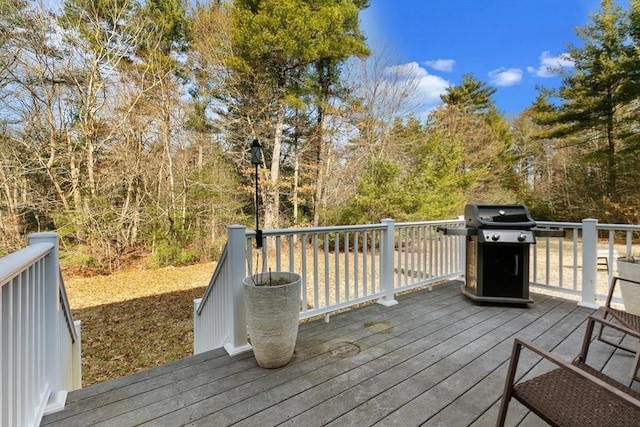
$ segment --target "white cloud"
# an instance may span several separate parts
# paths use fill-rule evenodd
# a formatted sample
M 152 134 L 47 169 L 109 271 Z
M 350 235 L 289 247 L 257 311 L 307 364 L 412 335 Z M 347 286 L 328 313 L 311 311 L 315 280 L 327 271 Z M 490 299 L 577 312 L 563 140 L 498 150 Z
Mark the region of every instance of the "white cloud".
M 452 84 L 445 79 L 439 76 L 431 74 L 416 62 L 412 62 L 404 64 L 396 65 L 386 68 L 388 82 L 395 86 L 397 90 L 403 91 L 408 90 L 412 93 L 411 97 L 422 107 L 432 107 L 441 103 L 440 95 L 445 93 L 447 88 Z
M 511 86 L 518 83 L 522 80 L 522 70 L 518 68 L 511 68 L 507 69 L 502 67 L 492 71 L 488 73 L 490 80 L 491 84 L 495 85 L 500 87 Z
M 409 63 L 396 65 L 388 67 L 386 70 L 389 75 L 393 75 L 399 78 L 404 79 L 418 78 L 428 74 L 429 73 L 416 62 L 411 62 Z
M 427 75 L 421 77 L 418 83 L 418 91 L 425 101 L 427 103 L 432 104 L 441 102 L 440 96 L 446 92 L 446 88 L 450 86 L 450 82 L 436 75 L 427 74 Z
M 424 64 L 438 71 L 448 72 L 452 71 L 455 64 L 455 60 L 451 59 L 439 59 L 435 60 L 427 61 Z
M 538 77 L 547 78 L 553 77 L 554 75 L 551 71 L 551 69 L 558 68 L 571 68 L 575 65 L 567 53 L 563 53 L 554 57 L 551 56 L 549 51 L 543 51 L 539 57 L 540 63 L 537 68 L 530 66 L 526 68 L 528 72 Z

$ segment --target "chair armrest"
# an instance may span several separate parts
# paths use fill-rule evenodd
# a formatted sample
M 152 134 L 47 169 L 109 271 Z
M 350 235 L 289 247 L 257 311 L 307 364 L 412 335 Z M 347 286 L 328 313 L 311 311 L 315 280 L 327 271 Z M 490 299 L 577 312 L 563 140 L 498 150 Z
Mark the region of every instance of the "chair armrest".
M 606 307 L 601 310 L 589 316 L 590 321 L 593 321 L 614 329 L 634 337 L 640 339 L 640 331 L 630 328 L 618 322 L 613 322 L 605 317 L 606 311 Z
M 605 304 L 606 307 L 610 307 L 616 285 L 617 284 L 619 280 L 623 280 L 626 282 L 632 283 L 636 285 L 640 286 L 640 282 L 633 280 L 628 279 L 624 279 L 618 276 L 614 276 L 612 279 L 608 292 Z
M 640 408 L 640 401 L 628 394 L 616 388 L 599 378 L 587 372 L 549 352 L 530 342 L 525 341 L 515 337 L 512 357 L 515 355 L 517 359 L 510 362 L 509 381 L 511 385 L 508 390 L 513 390 L 513 381 L 521 349 L 524 347 L 561 368 L 570 371 L 585 380 L 590 382 L 609 393 L 614 395 L 630 404 Z M 513 373 L 511 370 L 513 363 Z

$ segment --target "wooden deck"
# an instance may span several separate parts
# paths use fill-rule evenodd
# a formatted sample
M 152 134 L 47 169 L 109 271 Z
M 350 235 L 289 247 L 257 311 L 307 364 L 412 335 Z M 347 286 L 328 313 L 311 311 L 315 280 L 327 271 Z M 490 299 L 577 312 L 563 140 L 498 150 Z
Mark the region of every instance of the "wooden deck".
M 534 304 L 528 308 L 494 305 L 479 305 L 460 295 L 460 282 L 450 282 L 427 290 L 417 291 L 398 297 L 399 305 L 387 307 L 376 304 L 332 316 L 329 324 L 321 320 L 301 324 L 294 360 L 285 367 L 273 370 L 258 368 L 251 352 L 231 358 L 221 349 L 69 393 L 66 410 L 44 417 L 43 426 L 127 426 L 140 425 L 177 426 L 183 425 L 216 426 L 236 425 L 245 426 L 331 426 L 367 425 L 494 426 L 514 336 L 520 336 L 570 360 L 577 354 L 585 327 L 585 319 L 593 310 L 578 307 L 575 302 L 533 293 Z M 626 382 L 632 357 L 597 342 L 592 347 L 588 363 Z M 515 401 L 510 406 L 507 425 L 539 425 L 544 423 Z

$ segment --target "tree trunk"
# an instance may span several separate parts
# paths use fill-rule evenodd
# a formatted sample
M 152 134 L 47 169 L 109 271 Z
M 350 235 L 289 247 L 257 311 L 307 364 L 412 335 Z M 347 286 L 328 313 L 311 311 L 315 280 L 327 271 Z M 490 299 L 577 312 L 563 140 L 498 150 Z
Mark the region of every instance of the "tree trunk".
M 313 224 L 316 228 L 320 223 L 320 213 L 325 195 L 325 187 L 327 172 L 329 150 L 330 144 L 324 141 L 324 133 L 325 117 L 323 113 L 319 119 L 318 129 L 317 136 L 318 142 L 316 164 L 317 169 L 316 174 L 316 182 L 315 195 L 313 205 Z
M 274 229 L 279 228 L 279 208 L 280 202 L 279 198 L 280 194 L 279 189 L 279 174 L 282 138 L 284 123 L 284 115 L 285 111 L 284 104 L 281 103 L 278 107 L 273 147 L 272 158 L 269 177 L 268 177 L 263 194 L 265 195 L 264 202 L 264 229 Z
M 318 112 L 316 136 L 317 151 L 316 152 L 316 182 L 315 195 L 313 203 L 313 225 L 317 227 L 320 222 L 320 208 L 324 203 L 326 178 L 327 174 L 327 165 L 330 145 L 329 141 L 325 141 L 326 113 L 329 101 L 331 81 L 331 74 L 332 66 L 330 62 L 323 62 L 321 65 L 319 80 L 321 91 L 318 101 Z
M 607 118 L 606 128 L 607 148 L 607 166 L 608 170 L 607 185 L 607 195 L 612 201 L 616 201 L 617 197 L 617 183 L 615 155 L 614 125 L 614 111 L 613 106 L 611 106 Z M 612 95 L 609 92 L 608 97 L 611 100 Z
M 80 171 L 75 158 L 75 154 L 72 140 L 71 136 L 67 131 L 66 140 L 67 138 L 67 143 L 69 159 L 69 164 L 71 180 L 71 193 L 73 200 L 74 205 L 74 209 L 79 212 L 81 210 L 82 206 L 81 184 L 80 179 Z
M 299 192 L 299 155 L 297 151 L 297 146 L 296 151 L 294 162 L 294 178 L 292 198 L 293 206 L 293 221 L 294 225 L 298 225 L 299 221 L 298 214 L 299 208 L 298 194 Z

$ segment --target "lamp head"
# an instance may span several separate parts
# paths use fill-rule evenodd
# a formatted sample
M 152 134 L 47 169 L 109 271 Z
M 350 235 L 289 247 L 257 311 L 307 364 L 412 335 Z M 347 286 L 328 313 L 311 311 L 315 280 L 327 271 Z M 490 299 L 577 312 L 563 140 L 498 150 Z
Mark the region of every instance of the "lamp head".
M 251 164 L 254 165 L 263 165 L 262 156 L 263 158 L 262 151 L 262 147 L 259 142 L 258 139 L 254 139 L 252 144 L 251 147 Z

